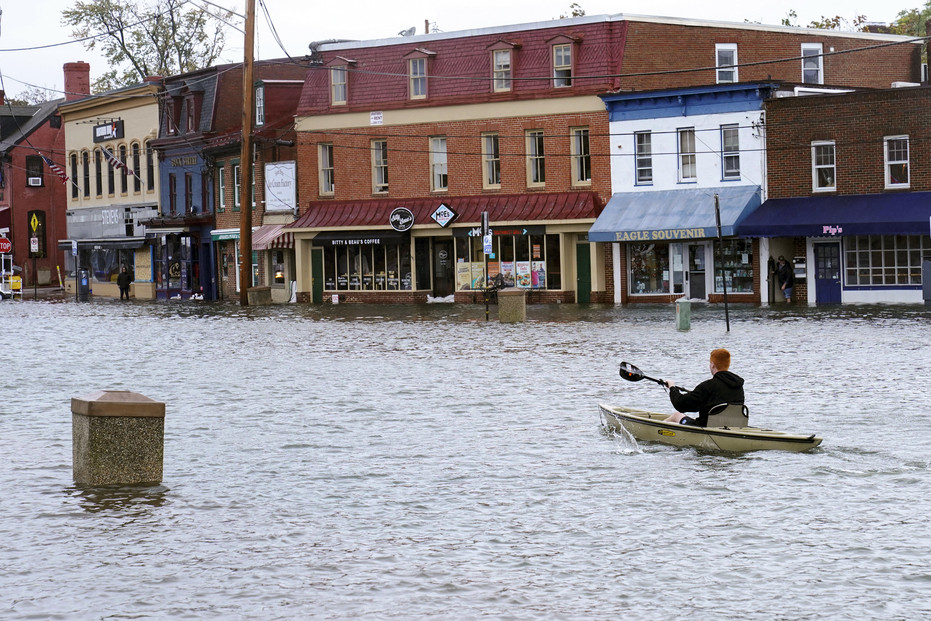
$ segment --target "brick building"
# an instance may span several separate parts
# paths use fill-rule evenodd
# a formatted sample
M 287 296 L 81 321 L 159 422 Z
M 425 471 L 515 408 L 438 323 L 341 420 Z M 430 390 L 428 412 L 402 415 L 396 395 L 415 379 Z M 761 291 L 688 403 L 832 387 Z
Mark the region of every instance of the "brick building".
M 796 272 L 796 299 L 809 304 L 848 303 L 921 303 L 922 259 L 931 255 L 931 88 L 920 86 L 771 99 L 765 103 L 769 147 L 767 151 L 769 199 L 737 228 L 740 235 L 760 238 L 763 256 L 784 256 L 794 261 Z
M 773 79 L 822 84 L 885 86 L 894 81 L 916 81 L 920 74 L 920 46 L 895 36 L 615 15 L 586 17 L 451 33 L 438 33 L 376 41 L 311 44 L 312 62 L 297 114 L 300 219 L 288 228 L 295 234 L 297 286 L 300 300 L 318 302 L 335 294 L 348 301 L 417 302 L 453 294 L 458 301 L 476 300 L 475 290 L 495 276 L 531 291 L 531 301 L 616 301 L 613 250 L 606 244 L 589 242 L 588 231 L 611 195 L 612 149 L 605 106 L 598 95 L 612 92 Z M 480 235 L 481 213 L 487 213 L 493 233 L 488 256 Z

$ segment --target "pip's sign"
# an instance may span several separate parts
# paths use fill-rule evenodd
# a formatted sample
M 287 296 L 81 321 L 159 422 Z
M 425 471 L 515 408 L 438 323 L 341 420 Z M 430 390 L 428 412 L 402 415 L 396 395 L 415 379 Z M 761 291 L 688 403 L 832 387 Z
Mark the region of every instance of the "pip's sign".
M 8 239 L 4 237 L 0 237 L 0 254 L 8 254 L 12 253 L 12 242 Z

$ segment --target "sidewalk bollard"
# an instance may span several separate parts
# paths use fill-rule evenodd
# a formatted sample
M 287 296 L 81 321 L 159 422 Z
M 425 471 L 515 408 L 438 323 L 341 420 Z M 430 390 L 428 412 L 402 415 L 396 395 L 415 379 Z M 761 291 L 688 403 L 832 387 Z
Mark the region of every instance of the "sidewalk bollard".
M 504 323 L 511 323 L 524 322 L 526 319 L 526 290 L 512 287 L 498 290 L 497 294 L 498 300 L 498 312 L 499 322 Z
M 686 331 L 690 329 L 690 300 L 685 298 L 676 299 L 676 328 L 681 331 Z
M 102 390 L 80 398 L 72 398 L 73 475 L 76 485 L 96 486 L 161 482 L 163 469 L 165 404 L 133 392 Z

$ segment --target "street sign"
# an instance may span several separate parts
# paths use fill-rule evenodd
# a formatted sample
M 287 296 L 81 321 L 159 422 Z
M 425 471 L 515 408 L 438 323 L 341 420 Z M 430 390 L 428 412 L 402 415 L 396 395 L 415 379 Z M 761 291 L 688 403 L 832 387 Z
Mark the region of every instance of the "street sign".
M 72 256 L 77 257 L 78 255 L 78 243 L 76 240 L 72 240 Z
M 12 253 L 12 243 L 8 238 L 2 237 L 4 238 L 0 238 L 0 254 L 8 254 Z
M 30 240 L 30 252 L 33 253 L 38 253 L 39 249 L 39 241 L 37 237 L 31 237 Z

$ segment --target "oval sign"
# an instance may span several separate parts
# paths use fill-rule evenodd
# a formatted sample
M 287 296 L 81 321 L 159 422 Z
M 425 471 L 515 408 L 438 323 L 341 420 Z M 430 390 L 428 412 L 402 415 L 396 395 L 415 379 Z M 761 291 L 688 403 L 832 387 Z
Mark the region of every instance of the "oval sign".
M 414 223 L 414 215 L 407 207 L 398 207 L 392 211 L 389 221 L 393 229 L 397 231 L 402 232 L 410 230 Z

